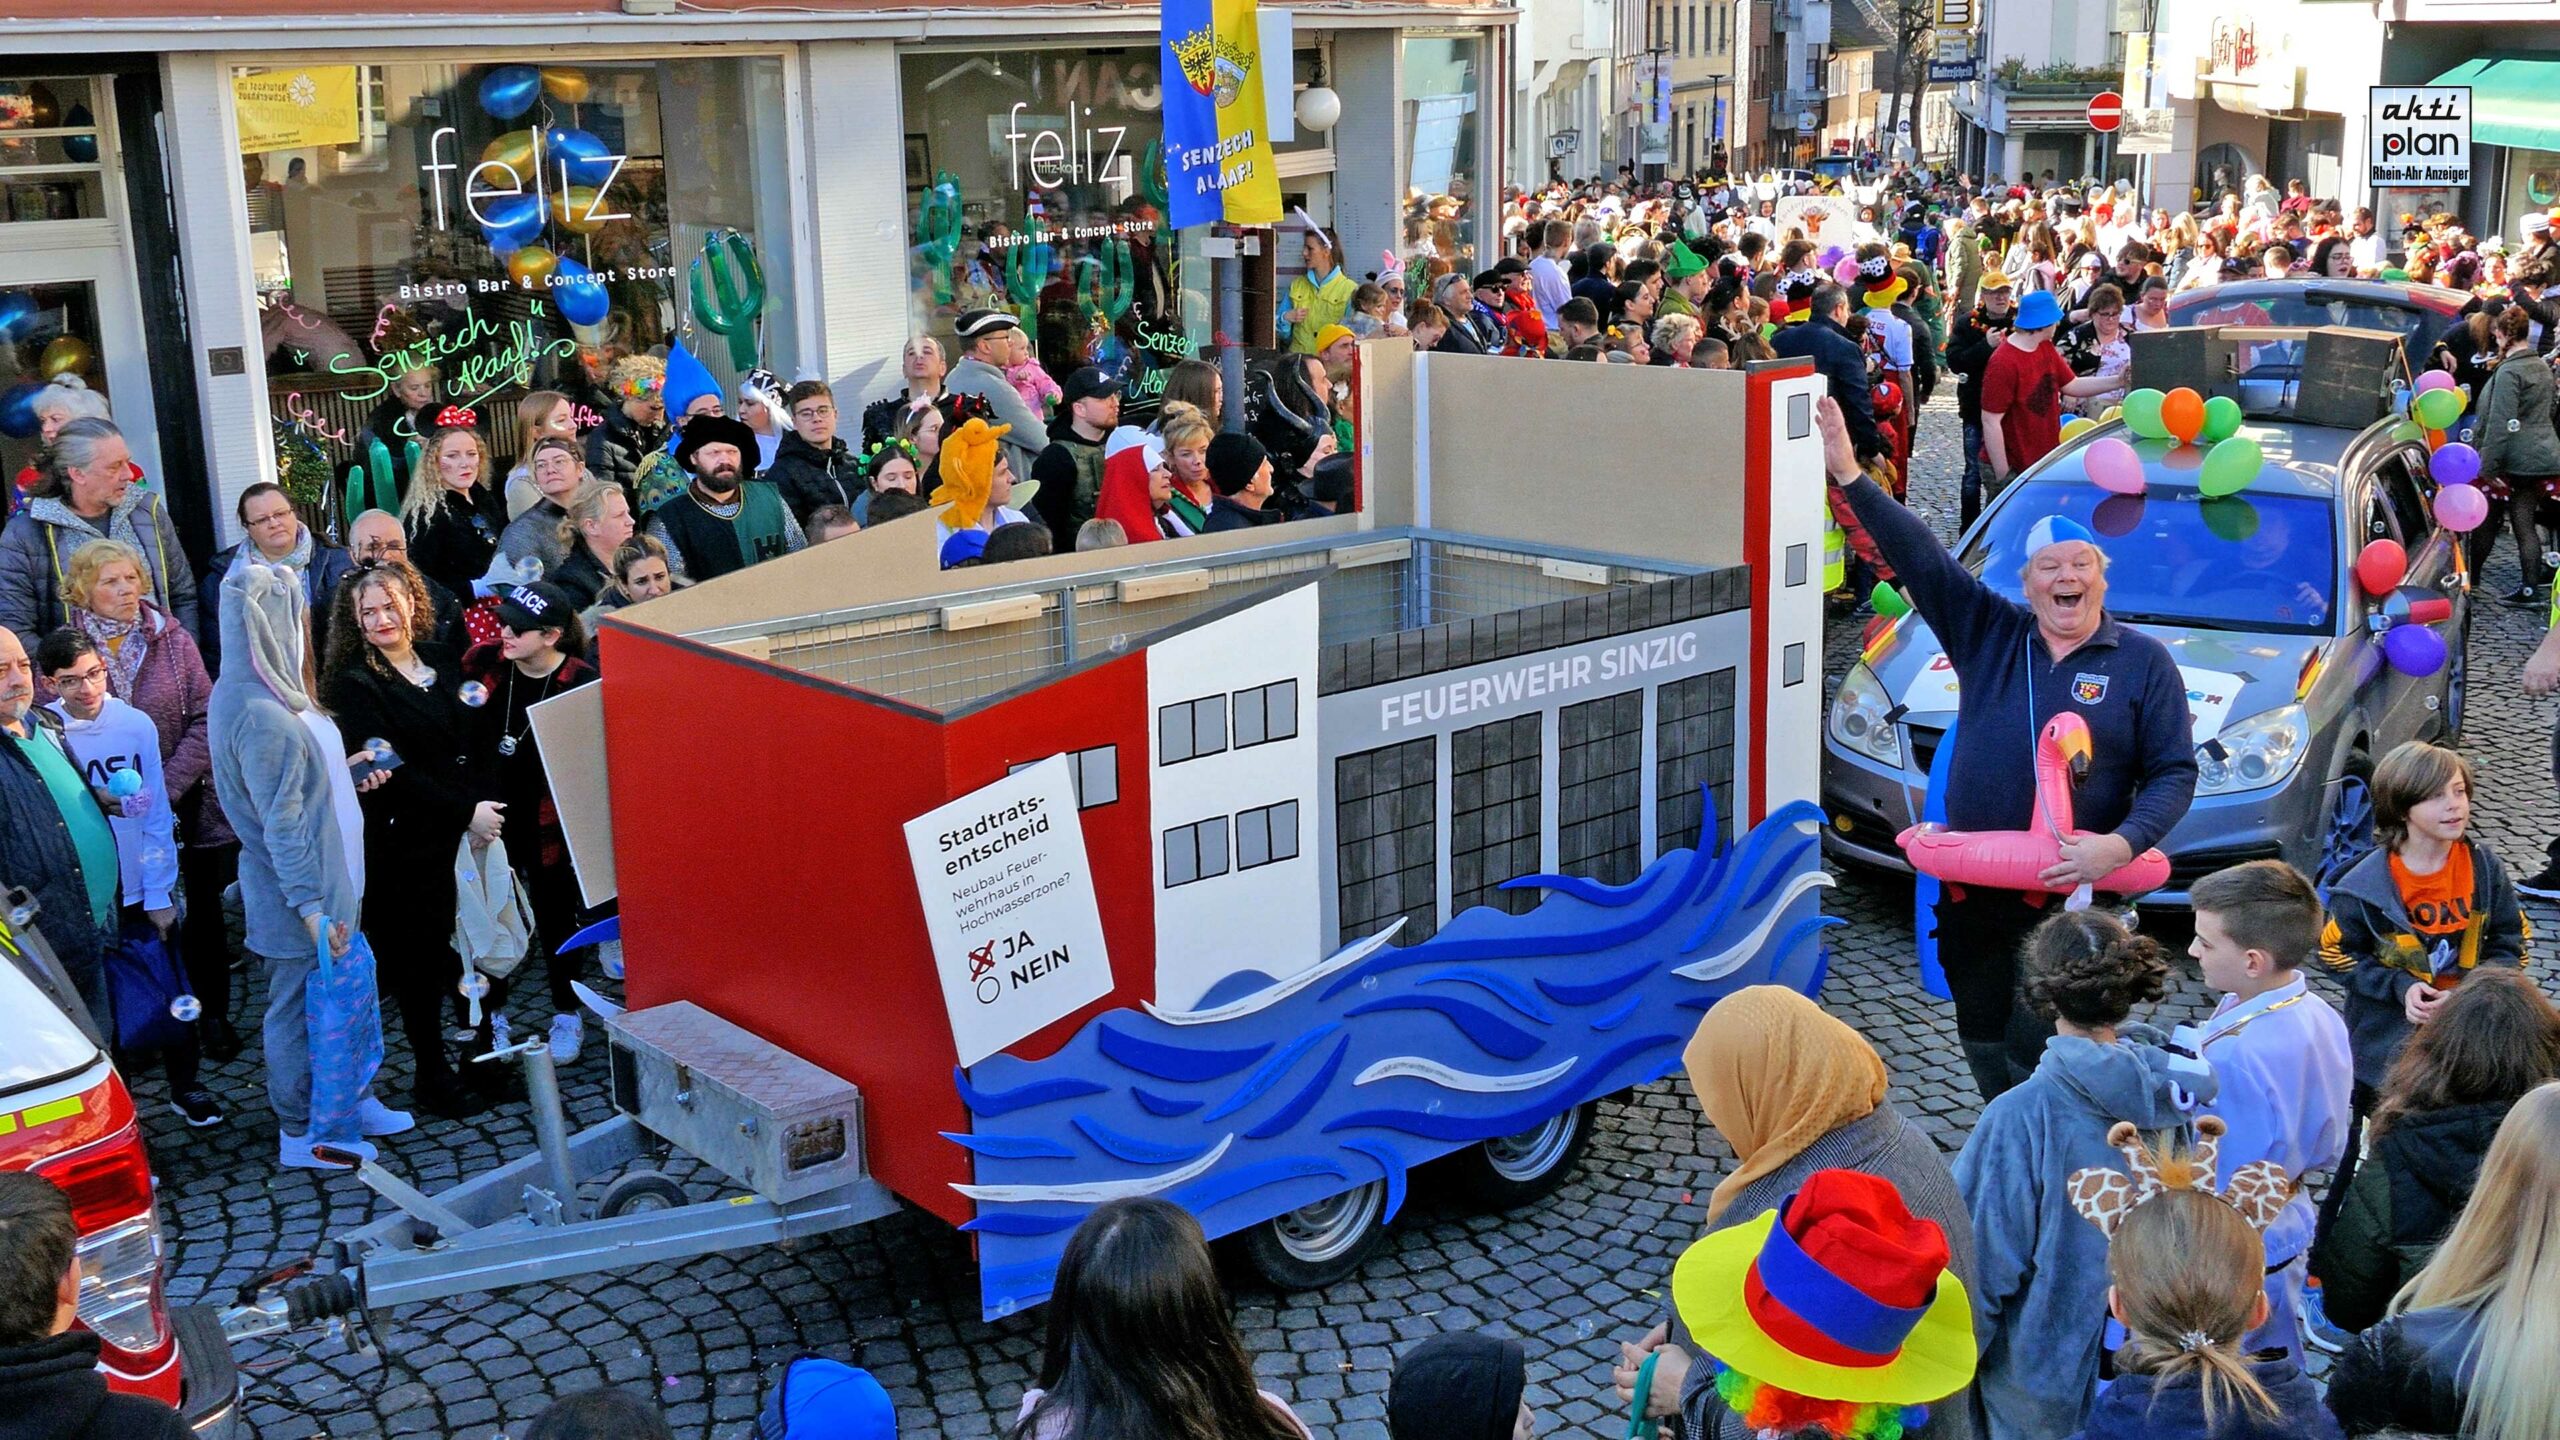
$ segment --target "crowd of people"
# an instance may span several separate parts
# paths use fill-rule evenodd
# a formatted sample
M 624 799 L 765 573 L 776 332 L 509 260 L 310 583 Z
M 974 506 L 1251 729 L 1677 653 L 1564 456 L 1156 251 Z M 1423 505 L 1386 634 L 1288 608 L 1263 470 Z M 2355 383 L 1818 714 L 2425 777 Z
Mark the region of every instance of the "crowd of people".
M 2197 785 L 2180 672 L 2162 644 L 2110 618 L 2099 538 L 2058 517 L 2031 530 L 2022 603 L 1970 575 L 1904 502 L 1923 404 L 1955 376 L 1964 518 L 2127 390 L 2131 334 L 2167 325 L 2169 296 L 2223 280 L 2294 274 L 2450 283 L 2472 298 L 2430 353 L 2478 396 L 2477 443 L 2521 566 L 2518 606 L 2551 598 L 2537 502 L 2559 471 L 2550 216 L 2524 216 L 2513 251 L 2440 215 L 2379 221 L 2256 178 L 2192 211 L 2146 209 L 2120 186 L 2008 185 L 1898 168 L 1868 194 L 1786 209 L 1765 184 L 1554 185 L 1505 197 L 1502 259 L 1466 276 L 1436 249 L 1352 283 L 1318 231 L 1280 319 L 1289 348 L 1236 430 L 1214 364 L 1176 364 L 1146 426 L 1123 424 L 1121 376 L 1040 371 L 1011 312 L 976 309 L 902 352 L 902 389 L 846 417 L 829 385 L 753 372 L 725 395 L 687 355 L 618 359 L 601 423 L 580 434 L 570 396 L 539 390 L 489 420 L 395 384 L 373 428 L 417 447 L 406 483 L 346 517 L 340 546 L 273 483 L 238 497 L 239 543 L 193 569 L 167 507 L 95 397 L 72 382 L 38 400 L 43 450 L 0 537 L 0 867 L 38 896 L 50 943 L 128 1068 L 157 1066 L 189 1126 L 225 1123 L 200 1067 L 242 1054 L 222 894 L 237 887 L 243 955 L 266 976 L 262 1058 L 282 1166 L 328 1170 L 413 1127 L 331 1041 L 335 960 L 369 954 L 412 1055 L 408 1109 L 463 1118 L 506 1096 L 515 1021 L 567 1065 L 585 1042 L 575 983 L 611 952 L 566 943 L 586 925 L 533 711 L 599 676 L 598 617 L 866 528 L 930 512 L 946 568 L 1266 526 L 1356 505 L 1347 386 L 1364 342 L 1398 338 L 1426 351 L 1707 369 L 1801 357 L 1828 382 L 1818 411 L 1846 604 L 1889 578 L 1933 628 L 1963 684 L 1948 813 L 1958 830 L 2020 830 L 2030 819 L 2034 717 L 2078 709 L 2096 735 L 2071 837 L 2037 892 L 1950 887 L 1933 908 L 1964 1060 L 1985 1107 L 1953 1162 L 1886 1098 L 1886 1069 L 1868 1040 L 1792 991 L 1746 988 L 1708 1010 L 1683 1058 L 1705 1120 L 1737 1157 L 1663 1285 L 1663 1322 L 1623 1345 L 1613 1384 L 1636 1419 L 1699 1437 L 2454 1435 L 2543 1440 L 2560 1404 L 2560 1272 L 2560 1014 L 2523 971 L 2532 935 L 2518 895 L 2560 896 L 2560 859 L 2520 880 L 2470 830 L 2472 772 L 2455 751 L 2413 742 L 2382 758 L 2370 781 L 2379 846 L 2323 896 L 2281 862 L 2249 862 L 2195 882 L 2193 957 L 2220 1001 L 2208 1022 L 2167 1034 L 2142 1022 L 2172 962 L 2109 910 L 2061 905 L 2170 833 Z M 1197 1222 L 1172 1204 L 1110 1201 L 1079 1225 L 1047 1309 L 1048 1344 L 1015 1435 L 1313 1435 L 1255 1377 Z M 106 1392 L 70 1322 L 78 1292 L 67 1202 L 45 1182 L 0 1174 L 0 1436 L 174 1434 L 167 1415 Z M 1519 1343 L 1453 1332 L 1400 1355 L 1386 1414 L 1397 1440 L 1525 1439 L 1535 1428 Z M 785 1368 L 761 1434 L 894 1435 L 888 1394 L 862 1371 L 813 1355 Z M 611 1391 L 565 1398 L 529 1432 L 540 1440 L 664 1434 L 650 1403 Z M 2529 693 L 2560 690 L 2560 623 L 2523 674 Z M 496 474 L 491 425 L 513 425 L 512 470 Z M 538 959 L 544 988 L 510 1008 L 515 978 Z M 130 999 L 195 997 L 188 1022 Z M 2325 1387 L 2308 1378 L 2306 1347 L 2333 1352 Z M 2473 536 L 2475 571 L 2501 526 Z

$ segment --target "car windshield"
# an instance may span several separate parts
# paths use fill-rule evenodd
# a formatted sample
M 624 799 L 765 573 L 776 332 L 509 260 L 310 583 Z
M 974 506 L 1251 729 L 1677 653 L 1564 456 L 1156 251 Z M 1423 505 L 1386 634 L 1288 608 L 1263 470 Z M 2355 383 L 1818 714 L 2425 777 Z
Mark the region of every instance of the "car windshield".
M 2421 307 L 2384 304 L 2325 291 L 2313 284 L 2280 292 L 2172 305 L 2172 321 L 2181 326 L 2233 325 L 2254 326 L 2334 326 L 2385 331 L 2401 336 L 2404 359 L 2415 362 L 2435 339 L 2430 329 L 2440 323 L 2437 316 Z M 2235 360 L 2239 378 L 2262 380 L 2300 379 L 2301 341 L 2278 341 L 2245 346 Z
M 2113 496 L 2077 476 L 2024 482 L 2002 495 L 1959 559 L 1998 592 L 2023 601 L 2024 536 L 2039 518 L 2062 515 L 2091 528 L 2108 557 L 2106 610 L 2119 621 L 2279 633 L 2330 633 L 2336 566 L 2332 502 L 2325 497 L 2252 493 L 2209 501 L 2191 489 L 2154 486 L 2143 496 Z

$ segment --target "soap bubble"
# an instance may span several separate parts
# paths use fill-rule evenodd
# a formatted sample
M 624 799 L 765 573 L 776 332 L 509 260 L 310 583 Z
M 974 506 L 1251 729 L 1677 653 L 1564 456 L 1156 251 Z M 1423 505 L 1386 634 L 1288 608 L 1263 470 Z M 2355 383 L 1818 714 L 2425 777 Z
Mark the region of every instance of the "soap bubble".
M 477 708 L 485 705 L 489 697 L 488 687 L 480 681 L 465 682 L 459 689 L 458 697 L 465 706 Z
M 192 994 L 182 994 L 172 1000 L 168 1009 L 173 1019 L 183 1023 L 193 1023 L 200 1017 L 203 1008 L 198 998 Z

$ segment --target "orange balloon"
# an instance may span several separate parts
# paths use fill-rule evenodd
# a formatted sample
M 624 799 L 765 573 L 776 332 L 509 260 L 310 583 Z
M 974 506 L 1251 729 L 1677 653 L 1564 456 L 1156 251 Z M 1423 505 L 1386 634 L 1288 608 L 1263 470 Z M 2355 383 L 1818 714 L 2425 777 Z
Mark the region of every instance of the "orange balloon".
M 2161 415 L 2163 427 L 2182 444 L 2192 443 L 2202 431 L 2205 422 L 2204 401 L 2192 388 L 2181 387 L 2170 391 L 2162 398 Z
M 510 277 L 519 289 L 538 290 L 545 288 L 559 258 L 553 251 L 542 245 L 525 245 L 508 256 L 506 263 Z
M 593 233 L 606 223 L 602 217 L 612 213 L 611 207 L 604 205 L 596 189 L 586 186 L 574 186 L 553 193 L 551 207 L 554 220 L 567 230 L 580 235 Z
M 2448 437 L 2446 431 L 2439 429 L 2431 429 L 2426 432 L 2426 440 L 2428 448 L 2431 453 L 2440 448 L 2447 442 Z

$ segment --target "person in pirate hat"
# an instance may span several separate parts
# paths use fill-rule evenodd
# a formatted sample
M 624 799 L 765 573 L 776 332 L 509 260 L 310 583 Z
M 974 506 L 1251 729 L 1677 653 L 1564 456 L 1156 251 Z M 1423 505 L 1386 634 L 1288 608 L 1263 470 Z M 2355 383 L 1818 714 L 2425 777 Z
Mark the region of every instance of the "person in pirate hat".
M 757 449 L 757 434 L 742 421 L 708 413 L 686 421 L 673 452 L 675 463 L 692 477 L 687 488 L 658 507 L 649 520 L 647 532 L 667 545 L 676 578 L 681 582 L 705 581 L 805 547 L 807 538 L 777 486 L 745 477 Z
M 1673 1303 L 1703 1360 L 1692 1368 L 1682 1400 L 1686 1431 L 1692 1437 L 1824 1437 L 1828 1440 L 1895 1440 L 1929 1426 L 1929 1407 L 1961 1397 L 1973 1377 L 1977 1355 L 1970 1298 L 1950 1263 L 1949 1239 L 1937 1222 L 1914 1216 L 1891 1181 L 1859 1170 L 1817 1170 L 1778 1206 L 1747 1222 L 1709 1234 L 1690 1246 L 1673 1268 Z

